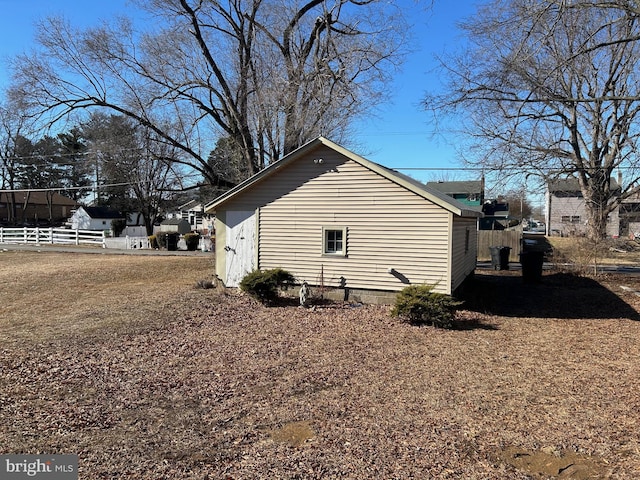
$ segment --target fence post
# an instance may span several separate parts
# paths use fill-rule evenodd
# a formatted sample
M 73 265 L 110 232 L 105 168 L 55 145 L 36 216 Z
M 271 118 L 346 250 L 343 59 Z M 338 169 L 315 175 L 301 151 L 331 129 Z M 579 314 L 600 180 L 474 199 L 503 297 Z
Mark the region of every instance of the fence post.
M 102 248 L 106 248 L 106 235 L 104 229 L 102 232 Z
M 26 244 L 28 243 L 28 231 L 27 227 L 24 227 L 23 230 L 23 243 Z
M 52 244 L 54 243 L 53 232 L 53 227 L 50 227 L 49 229 L 49 233 L 50 243 Z
M 79 231 L 77 228 L 75 231 L 75 244 L 78 245 L 79 245 Z
M 35 229 L 35 239 L 36 245 L 39 245 L 40 241 L 40 231 L 39 227 L 36 226 Z
M 4 228 L 2 227 L 0 227 L 0 243 L 4 243 Z

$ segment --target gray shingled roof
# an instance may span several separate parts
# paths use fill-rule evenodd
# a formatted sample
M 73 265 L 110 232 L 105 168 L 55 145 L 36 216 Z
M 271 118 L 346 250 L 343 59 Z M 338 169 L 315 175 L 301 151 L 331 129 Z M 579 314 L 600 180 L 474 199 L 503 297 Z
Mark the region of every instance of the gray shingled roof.
M 119 219 L 126 218 L 119 211 L 105 207 L 87 207 L 83 207 L 83 208 L 91 218 L 98 219 L 96 218 L 105 219 Z
M 574 177 L 569 177 L 564 179 L 558 179 L 549 181 L 549 192 L 580 192 L 581 190 L 578 179 Z M 610 179 L 610 186 L 612 190 L 620 189 L 620 185 L 618 183 L 612 176 Z
M 459 181 L 441 182 L 427 182 L 427 187 L 435 189 L 448 195 L 459 194 L 476 194 L 482 192 L 482 181 Z

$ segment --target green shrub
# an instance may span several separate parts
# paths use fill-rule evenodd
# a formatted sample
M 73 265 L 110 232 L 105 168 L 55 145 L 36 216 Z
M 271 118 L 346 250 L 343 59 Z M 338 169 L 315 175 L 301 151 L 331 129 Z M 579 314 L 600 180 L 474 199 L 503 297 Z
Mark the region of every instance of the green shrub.
M 187 247 L 187 250 L 192 251 L 198 250 L 197 249 L 199 243 L 200 237 L 201 236 L 197 233 L 188 233 L 184 235 L 184 239 Z
M 246 292 L 264 304 L 269 304 L 274 302 L 278 296 L 278 289 L 286 288 L 292 285 L 295 280 L 292 274 L 280 268 L 263 271 L 255 270 L 246 275 L 240 283 L 240 289 Z
M 428 324 L 443 328 L 452 328 L 457 308 L 463 303 L 447 295 L 433 291 L 434 285 L 413 285 L 403 289 L 397 296 L 395 304 L 391 314 L 413 325 Z

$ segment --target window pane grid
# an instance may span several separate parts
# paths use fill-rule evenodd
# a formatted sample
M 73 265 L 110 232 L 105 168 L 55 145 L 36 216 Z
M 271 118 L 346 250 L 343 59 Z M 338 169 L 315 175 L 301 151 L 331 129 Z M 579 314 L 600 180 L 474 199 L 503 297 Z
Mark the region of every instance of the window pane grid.
M 326 254 L 333 254 L 344 255 L 345 251 L 345 229 L 343 228 L 338 229 L 334 228 L 324 228 L 324 239 L 323 252 Z
M 331 253 L 336 253 L 342 251 L 343 244 L 342 231 L 336 230 L 327 231 L 327 251 Z

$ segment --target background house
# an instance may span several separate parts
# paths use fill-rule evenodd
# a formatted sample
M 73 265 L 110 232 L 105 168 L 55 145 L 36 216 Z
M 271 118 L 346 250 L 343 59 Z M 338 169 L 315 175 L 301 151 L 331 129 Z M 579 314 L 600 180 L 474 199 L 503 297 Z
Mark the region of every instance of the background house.
M 95 207 L 81 206 L 74 212 L 69 221 L 72 229 L 87 230 L 111 230 L 113 221 L 115 220 L 126 221 L 125 216 L 116 210 L 105 207 Z
M 214 221 L 213 215 L 208 214 L 204 212 L 204 205 L 196 200 L 191 200 L 178 206 L 176 210 L 167 212 L 166 215 L 166 219 L 179 220 L 185 220 L 190 226 L 190 231 L 197 232 L 204 236 L 213 235 Z
M 438 191 L 448 196 L 473 209 L 480 211 L 484 214 L 478 221 L 478 226 L 479 230 L 502 230 L 519 225 L 520 220 L 510 216 L 509 205 L 501 196 L 496 199 L 486 199 L 484 189 L 485 184 L 483 179 L 480 180 L 464 181 L 447 181 L 427 182 L 427 187 Z
M 509 203 L 502 197 L 497 197 L 499 198 L 485 201 L 481 209 L 484 215 L 479 221 L 479 230 L 503 230 L 517 228 L 521 227 L 521 219 L 511 216 Z
M 547 190 L 545 195 L 547 235 L 573 236 L 586 234 L 587 217 L 584 198 L 578 181 L 574 176 L 564 179 L 553 180 L 547 183 Z M 620 236 L 620 224 L 619 207 L 609 214 L 607 221 L 607 235 L 613 237 Z M 612 177 L 610 181 L 611 190 L 620 190 L 619 183 Z
M 190 200 L 184 204 L 179 206 L 180 217 L 188 222 L 189 222 L 192 231 L 202 231 L 203 227 L 203 217 L 204 207 L 202 203 L 195 200 Z
M 181 235 L 192 232 L 191 224 L 187 220 L 180 218 L 168 218 L 161 222 L 159 226 L 156 230 L 157 233 L 177 233 Z
M 444 181 L 428 182 L 426 187 L 436 190 L 449 196 L 466 205 L 480 210 L 484 202 L 484 180 L 480 180 L 476 181 Z
M 62 224 L 71 214 L 73 209 L 77 208 L 77 201 L 54 192 L 33 191 L 35 192 L 16 192 L 12 194 L 4 192 L 0 193 L 0 224 L 31 224 L 36 225 L 44 223 L 51 224 Z
M 276 162 L 207 205 L 204 212 L 216 214 L 216 273 L 227 286 L 237 286 L 245 274 L 255 269 L 285 268 L 299 279 L 315 286 L 339 288 L 348 297 L 357 292 L 362 295 L 398 291 L 410 284 L 434 284 L 438 292 L 453 293 L 475 269 L 477 220 L 481 213 L 404 175 L 367 160 L 324 138 L 318 138 Z
M 620 236 L 629 237 L 635 239 L 640 238 L 640 194 L 636 194 L 622 201 L 619 210 Z
M 126 220 L 126 226 L 124 230 L 121 235 L 123 236 L 136 237 L 143 237 L 147 236 L 147 232 L 142 213 L 138 212 L 127 213 Z

